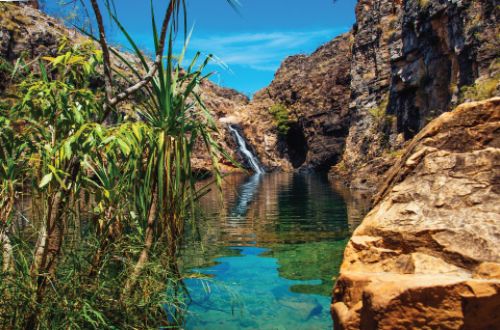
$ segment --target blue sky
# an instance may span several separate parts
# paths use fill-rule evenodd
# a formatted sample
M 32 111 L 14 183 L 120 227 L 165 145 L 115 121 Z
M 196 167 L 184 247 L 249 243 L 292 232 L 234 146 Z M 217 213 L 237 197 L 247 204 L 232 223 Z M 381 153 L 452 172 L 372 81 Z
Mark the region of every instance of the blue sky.
M 281 62 L 289 55 L 310 53 L 324 43 L 349 30 L 354 22 L 354 12 L 355 0 L 339 0 L 335 3 L 331 0 L 240 0 L 239 13 L 235 12 L 224 0 L 188 0 L 188 25 L 193 28 L 193 35 L 189 47 L 188 57 L 200 50 L 204 54 L 212 54 L 218 59 L 207 69 L 215 73 L 211 79 L 221 85 L 237 89 L 249 96 L 270 83 Z M 152 49 L 149 0 L 115 0 L 119 18 L 134 38 L 145 49 Z M 125 44 L 123 37 L 115 29 L 110 32 L 114 41 L 121 44 Z M 167 2 L 165 0 L 154 0 L 154 4 L 159 14 Z M 53 13 L 55 8 L 54 1 L 47 0 L 46 10 Z

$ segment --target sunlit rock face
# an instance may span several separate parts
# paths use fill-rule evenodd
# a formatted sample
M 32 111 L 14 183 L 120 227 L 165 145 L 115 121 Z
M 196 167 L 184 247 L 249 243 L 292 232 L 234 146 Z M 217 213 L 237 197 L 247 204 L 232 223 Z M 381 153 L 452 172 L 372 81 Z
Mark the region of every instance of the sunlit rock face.
M 276 137 L 278 151 L 295 169 L 299 168 L 320 170 L 327 169 L 338 161 L 342 154 L 349 124 L 348 112 L 350 76 L 350 60 L 351 34 L 347 33 L 336 38 L 318 49 L 310 56 L 302 55 L 291 56 L 284 61 L 271 84 L 256 94 L 251 104 L 265 112 L 274 104 L 281 104 L 287 108 L 290 118 L 294 121 L 286 135 Z
M 500 328 L 500 263 L 500 187 L 499 176 L 500 144 L 500 97 L 481 102 L 463 104 L 453 111 L 440 116 L 423 129 L 409 144 L 401 157 L 389 171 L 382 187 L 375 199 L 376 205 L 355 231 L 346 249 L 340 275 L 333 293 L 332 313 L 336 329 L 496 329 Z

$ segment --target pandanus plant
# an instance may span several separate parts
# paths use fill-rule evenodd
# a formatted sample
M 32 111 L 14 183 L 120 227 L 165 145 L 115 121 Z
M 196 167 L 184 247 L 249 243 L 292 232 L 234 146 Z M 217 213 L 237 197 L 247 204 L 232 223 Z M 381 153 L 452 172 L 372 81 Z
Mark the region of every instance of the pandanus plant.
M 186 5 L 184 0 L 170 0 L 159 32 L 152 12 L 152 22 L 156 53 L 153 62 L 143 54 L 114 15 L 110 15 L 129 41 L 140 63 L 139 67 L 120 53 L 107 46 L 101 15 L 96 1 L 91 0 L 99 27 L 99 51 L 90 43 L 70 47 L 64 42 L 58 56 L 42 58 L 38 68 L 19 85 L 19 100 L 15 106 L 0 110 L 0 240 L 2 267 L 0 290 L 4 300 L 0 302 L 0 327 L 33 329 L 51 325 L 60 317 L 64 328 L 72 327 L 81 316 L 84 323 L 96 327 L 125 311 L 115 306 L 141 306 L 136 299 L 150 301 L 143 305 L 163 310 L 160 304 L 153 305 L 147 296 L 167 291 L 163 281 L 150 272 L 158 255 L 167 260 L 167 273 L 179 276 L 175 260 L 186 223 L 191 219 L 196 201 L 205 191 L 196 189 L 191 160 L 195 144 L 202 143 L 212 160 L 215 181 L 221 182 L 218 159 L 227 155 L 215 141 L 216 125 L 199 96 L 199 85 L 206 77 L 202 74 L 210 58 L 198 63 L 200 53 L 183 69 L 186 45 L 178 58 L 172 54 L 179 12 Z M 30 235 L 36 235 L 36 239 L 17 237 L 17 252 L 10 239 L 8 229 L 12 221 L 18 194 L 29 194 L 33 221 Z M 132 95 L 136 96 L 134 109 L 141 120 L 134 122 L 110 119 L 118 104 Z M 74 319 L 68 324 L 68 311 L 79 310 L 79 304 L 73 305 L 64 298 L 69 293 L 92 313 L 73 313 Z M 74 219 L 80 220 L 80 205 L 86 201 L 88 217 L 83 227 L 70 228 Z M 98 312 L 89 301 L 107 305 L 113 312 Z M 125 74 L 112 65 L 111 54 L 114 61 L 121 61 L 131 74 Z M 94 88 L 104 70 L 105 88 Z M 7 297 L 25 299 L 18 307 L 12 300 L 7 304 Z M 142 289 L 155 282 L 154 293 Z M 122 91 L 116 89 L 126 81 L 129 86 Z M 130 321 L 118 317 L 115 324 Z M 5 276 L 16 271 L 22 276 Z M 130 242 L 137 243 L 138 248 L 127 246 Z M 149 313 L 145 320 L 154 324 Z M 91 194 L 91 200 L 81 197 Z M 130 323 L 138 324 L 132 316 Z
M 135 189 L 138 212 L 144 220 L 144 247 L 134 267 L 131 278 L 125 287 L 125 292 L 131 290 L 135 280 L 148 260 L 149 252 L 155 242 L 164 239 L 167 243 L 171 260 L 170 271 L 177 272 L 175 259 L 186 223 L 198 197 L 202 195 L 204 191 L 197 191 L 191 163 L 192 154 L 196 143 L 203 143 L 205 151 L 211 156 L 215 181 L 220 182 L 221 178 L 217 160 L 220 156 L 229 157 L 219 146 L 214 137 L 218 133 L 216 125 L 210 113 L 206 108 L 199 94 L 199 84 L 209 76 L 204 76 L 203 72 L 211 57 L 207 57 L 201 64 L 197 65 L 200 55 L 196 54 L 185 70 L 182 66 L 189 40 L 188 35 L 181 53 L 177 58 L 173 54 L 173 30 L 168 37 L 167 55 L 149 84 L 145 86 L 143 92 L 145 101 L 135 108 L 142 122 L 131 126 L 140 125 L 143 133 L 131 135 L 133 142 L 139 142 L 141 152 L 137 160 L 137 176 L 135 181 L 140 183 Z M 142 77 L 140 71 L 151 71 L 150 63 L 118 20 L 114 17 L 116 23 L 130 43 L 142 65 L 142 70 L 139 70 L 119 53 L 113 50 L 114 55 L 138 78 Z M 161 38 L 156 28 L 154 12 L 152 10 L 152 26 L 156 52 L 161 53 Z

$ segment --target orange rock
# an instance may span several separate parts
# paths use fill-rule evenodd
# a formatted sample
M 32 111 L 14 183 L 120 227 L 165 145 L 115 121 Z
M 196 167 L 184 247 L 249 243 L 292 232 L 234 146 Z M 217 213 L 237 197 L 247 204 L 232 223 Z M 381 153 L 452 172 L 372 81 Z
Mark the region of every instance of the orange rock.
M 464 104 L 452 112 L 444 114 L 433 121 L 410 142 L 403 155 L 388 172 L 385 182 L 375 198 L 375 206 L 355 231 L 346 249 L 340 275 L 333 292 L 332 315 L 337 329 L 500 329 L 500 225 L 500 167 L 500 97 L 480 102 Z

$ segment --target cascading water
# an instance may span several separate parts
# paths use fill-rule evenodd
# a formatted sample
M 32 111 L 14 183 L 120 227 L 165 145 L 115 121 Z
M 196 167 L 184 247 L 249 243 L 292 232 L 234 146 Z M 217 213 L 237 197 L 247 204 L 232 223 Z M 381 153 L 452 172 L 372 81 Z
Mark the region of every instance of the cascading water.
M 240 152 L 246 157 L 250 165 L 257 175 L 258 174 L 262 174 L 265 172 L 262 167 L 261 167 L 257 158 L 247 147 L 247 145 L 244 139 L 241 135 L 237 129 L 230 125 L 228 127 L 231 133 L 233 133 L 236 138 L 239 148 Z

